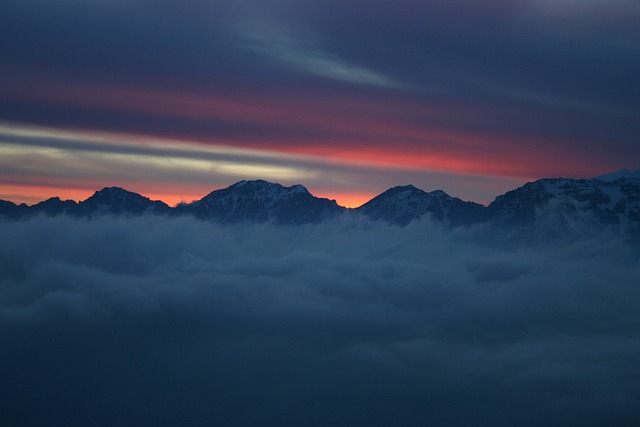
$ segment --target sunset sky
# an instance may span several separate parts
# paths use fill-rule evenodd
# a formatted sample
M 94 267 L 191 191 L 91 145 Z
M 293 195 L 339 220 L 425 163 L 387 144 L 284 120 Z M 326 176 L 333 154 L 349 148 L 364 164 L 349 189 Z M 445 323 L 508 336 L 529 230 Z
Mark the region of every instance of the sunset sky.
M 640 3 L 636 0 L 434 0 L 192 0 L 3 0 L 0 4 L 0 199 L 32 203 L 54 196 L 82 200 L 103 187 L 116 185 L 171 204 L 192 200 L 243 179 L 263 179 L 288 185 L 303 183 L 314 195 L 332 198 L 345 206 L 357 206 L 392 186 L 412 184 L 427 191 L 441 189 L 454 196 L 487 204 L 504 192 L 537 178 L 558 176 L 586 178 L 624 168 L 638 168 L 640 156 Z

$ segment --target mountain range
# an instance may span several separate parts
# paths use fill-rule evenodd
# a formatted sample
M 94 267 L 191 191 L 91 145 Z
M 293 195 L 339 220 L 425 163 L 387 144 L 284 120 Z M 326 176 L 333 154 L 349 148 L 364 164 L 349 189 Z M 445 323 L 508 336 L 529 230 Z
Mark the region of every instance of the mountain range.
M 481 226 L 523 234 L 532 233 L 543 238 L 574 234 L 597 235 L 605 231 L 612 231 L 621 235 L 640 235 L 640 170 L 630 171 L 624 170 L 590 179 L 551 178 L 534 181 L 499 196 L 487 206 L 453 197 L 441 190 L 426 192 L 411 185 L 394 187 L 382 193 L 358 208 L 350 209 L 340 206 L 333 200 L 315 197 L 302 185 L 284 186 L 262 180 L 241 181 L 226 188 L 214 191 L 199 200 L 172 207 L 118 187 L 106 187 L 80 203 L 55 197 L 31 206 L 0 200 L 0 218 L 18 220 L 32 217 L 65 215 L 81 218 L 93 218 L 106 215 L 136 216 L 147 215 L 189 216 L 222 224 L 266 222 L 282 225 L 318 223 L 343 215 L 353 215 L 398 226 L 406 226 L 412 222 L 427 218 L 447 229 L 475 226 Z

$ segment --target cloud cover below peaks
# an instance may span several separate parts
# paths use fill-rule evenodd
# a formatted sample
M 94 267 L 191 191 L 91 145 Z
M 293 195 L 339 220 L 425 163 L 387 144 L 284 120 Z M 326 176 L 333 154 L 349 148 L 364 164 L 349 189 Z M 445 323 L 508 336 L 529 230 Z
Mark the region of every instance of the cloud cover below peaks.
M 444 234 L 425 221 L 400 228 L 342 218 L 322 225 L 279 227 L 264 225 L 221 227 L 187 218 L 101 218 L 89 221 L 61 217 L 0 224 L 0 236 L 14 244 L 0 247 L 0 372 L 3 378 L 0 394 L 7 405 L 0 418 L 3 424 L 42 425 L 54 421 L 67 425 L 172 425 L 183 423 L 194 425 L 415 425 L 421 423 L 460 426 L 481 420 L 488 425 L 557 426 L 636 425 L 640 415 L 637 410 L 640 348 L 638 341 L 638 281 L 637 249 L 614 241 L 569 243 L 557 247 L 505 249 L 468 234 Z

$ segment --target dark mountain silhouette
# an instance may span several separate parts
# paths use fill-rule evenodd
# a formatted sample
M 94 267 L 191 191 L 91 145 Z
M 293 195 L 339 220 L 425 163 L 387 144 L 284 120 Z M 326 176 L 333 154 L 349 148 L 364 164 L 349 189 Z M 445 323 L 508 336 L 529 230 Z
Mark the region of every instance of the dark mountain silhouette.
M 168 205 L 160 201 L 153 201 L 148 198 L 133 192 L 128 191 L 118 187 L 108 187 L 96 192 L 86 200 L 81 202 L 75 207 L 70 207 L 69 212 L 75 215 L 83 217 L 92 217 L 106 214 L 123 215 L 162 214 L 168 214 L 172 211 Z
M 72 200 L 62 200 L 58 197 L 53 197 L 44 201 L 32 206 L 30 209 L 32 214 L 39 214 L 49 216 L 54 216 L 62 214 L 75 214 L 76 210 L 78 206 L 78 203 Z
M 481 222 L 485 217 L 485 207 L 477 203 L 461 201 L 461 199 L 452 197 L 443 191 L 439 190 L 428 193 L 411 185 L 395 187 L 387 190 L 355 210 L 374 220 L 380 220 L 392 224 L 404 226 L 427 215 L 433 220 L 451 228 Z
M 25 203 L 18 205 L 10 201 L 0 200 L 0 216 L 9 219 L 19 219 L 28 214 L 30 209 Z
M 15 219 L 27 218 L 39 215 L 48 216 L 67 215 L 77 217 L 89 218 L 106 215 L 113 215 L 134 216 L 146 214 L 168 214 L 173 210 L 162 201 L 152 201 L 148 198 L 132 192 L 116 187 L 108 187 L 96 192 L 89 198 L 79 203 L 72 200 L 62 200 L 58 197 L 53 197 L 29 207 L 24 204 L 17 206 L 10 202 L 0 200 L 0 217 Z
M 254 181 L 241 181 L 227 188 L 214 191 L 200 200 L 186 205 L 181 205 L 177 208 L 177 212 L 191 214 L 198 218 L 224 223 L 251 222 L 272 222 L 278 224 L 294 224 L 317 223 L 336 216 L 344 212 L 345 208 L 338 206 L 334 200 L 314 197 L 301 184 L 287 187 L 262 180 Z
M 440 190 L 426 192 L 411 185 L 393 187 L 356 209 L 348 209 L 340 206 L 333 200 L 315 197 L 302 185 L 286 186 L 261 180 L 241 181 L 226 188 L 214 191 L 197 201 L 172 208 L 160 201 L 154 201 L 135 193 L 116 187 L 104 188 L 80 203 L 55 197 L 31 206 L 0 200 L 0 217 L 14 221 L 39 215 L 66 215 L 83 218 L 91 218 L 106 215 L 138 216 L 143 215 L 187 215 L 221 224 L 263 222 L 285 225 L 318 223 L 347 213 L 351 215 L 398 226 L 405 226 L 414 221 L 430 220 L 440 224 L 446 229 L 470 226 L 476 226 L 499 232 L 548 237 L 583 235 L 597 235 L 603 232 L 612 232 L 622 235 L 640 235 L 640 172 L 626 170 L 590 179 L 557 178 L 536 180 L 499 196 L 487 207 L 455 198 Z

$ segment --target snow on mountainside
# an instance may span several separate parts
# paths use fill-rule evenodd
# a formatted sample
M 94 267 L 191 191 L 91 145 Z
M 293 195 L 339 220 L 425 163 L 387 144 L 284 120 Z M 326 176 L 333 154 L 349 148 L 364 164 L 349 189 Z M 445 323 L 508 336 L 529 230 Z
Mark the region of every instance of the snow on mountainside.
M 605 233 L 640 236 L 640 172 L 626 170 L 590 179 L 569 179 L 565 178 L 543 179 L 529 183 L 498 197 L 487 207 L 450 196 L 441 190 L 426 192 L 411 185 L 393 187 L 356 209 L 347 209 L 338 205 L 334 200 L 314 197 L 305 187 L 298 185 L 287 187 L 261 180 L 239 182 L 227 188 L 214 191 L 200 200 L 172 208 L 165 204 L 116 187 L 104 188 L 80 203 L 52 198 L 30 207 L 0 200 L 0 217 L 17 220 L 38 215 L 65 215 L 88 218 L 104 215 L 136 215 L 151 214 L 186 215 L 223 224 L 247 222 L 270 222 L 276 224 L 297 224 L 318 223 L 349 212 L 354 215 L 399 226 L 405 226 L 416 220 L 433 220 L 448 229 L 476 224 L 497 234 L 504 233 L 530 238 L 544 239 L 562 236 L 590 236 Z
M 381 220 L 391 224 L 404 226 L 427 215 L 433 220 L 448 227 L 455 227 L 474 223 L 484 219 L 484 206 L 471 202 L 466 202 L 450 196 L 443 191 L 439 190 L 428 193 L 411 185 L 393 187 L 356 209 L 357 212 L 361 213 L 374 220 Z
M 622 234 L 637 234 L 640 230 L 640 179 L 621 177 L 610 181 L 598 179 L 583 180 L 561 178 L 553 179 L 544 179 L 532 182 L 498 197 L 487 209 L 491 223 L 504 227 L 526 227 L 529 231 L 549 236 L 573 234 L 586 235 L 597 235 L 607 231 Z
M 179 210 L 184 213 L 190 213 L 199 218 L 211 220 L 222 223 L 247 222 L 271 222 L 279 224 L 292 224 L 317 223 L 344 212 L 345 208 L 341 207 L 333 200 L 315 197 L 309 193 L 307 189 L 301 185 L 287 187 L 262 180 L 254 181 L 241 181 L 227 188 L 214 191 L 202 199 L 187 205 L 180 206 Z

